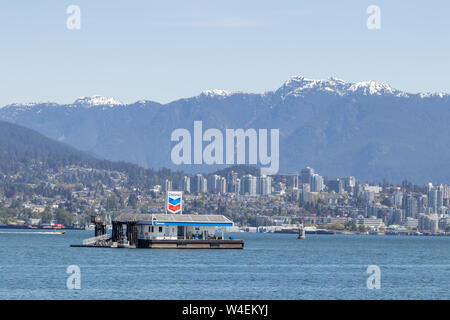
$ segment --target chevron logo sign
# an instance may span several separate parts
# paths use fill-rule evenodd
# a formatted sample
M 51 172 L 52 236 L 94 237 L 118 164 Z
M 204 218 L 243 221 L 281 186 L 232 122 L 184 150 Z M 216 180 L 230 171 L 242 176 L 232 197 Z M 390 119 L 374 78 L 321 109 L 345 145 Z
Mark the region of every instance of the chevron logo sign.
M 182 192 L 180 191 L 171 191 L 167 192 L 167 212 L 170 213 L 181 213 L 182 211 Z

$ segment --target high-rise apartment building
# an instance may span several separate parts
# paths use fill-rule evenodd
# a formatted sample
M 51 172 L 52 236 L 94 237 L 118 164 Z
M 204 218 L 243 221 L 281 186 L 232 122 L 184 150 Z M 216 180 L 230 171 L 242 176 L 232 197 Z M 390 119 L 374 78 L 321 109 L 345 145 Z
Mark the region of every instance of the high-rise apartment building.
M 245 175 L 242 177 L 241 186 L 241 194 L 246 195 L 252 195 L 252 196 L 257 194 L 257 180 L 255 176 L 248 174 L 249 175 Z

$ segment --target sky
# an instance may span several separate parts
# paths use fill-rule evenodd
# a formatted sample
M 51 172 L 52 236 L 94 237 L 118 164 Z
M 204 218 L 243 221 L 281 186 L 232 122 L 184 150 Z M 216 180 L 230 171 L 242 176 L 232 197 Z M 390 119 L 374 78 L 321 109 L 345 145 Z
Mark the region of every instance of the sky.
M 259 93 L 278 89 L 291 75 L 302 75 L 309 78 L 321 79 L 332 76 L 353 82 L 371 80 L 386 82 L 397 89 L 413 93 L 422 92 L 450 92 L 450 2 L 442 0 L 416 1 L 343 0 L 339 1 L 259 0 L 192 0 L 188 1 L 84 0 L 29 0 L 5 1 L 0 5 L 0 106 L 15 103 L 50 101 L 70 103 L 80 96 L 105 95 L 129 103 L 144 99 L 165 103 L 181 98 L 195 96 L 205 90 L 216 89 Z M 366 11 L 371 4 L 380 7 L 380 29 L 369 29 L 366 24 L 370 15 Z M 66 21 L 73 15 L 66 12 L 71 4 L 80 8 L 80 29 L 69 29 Z

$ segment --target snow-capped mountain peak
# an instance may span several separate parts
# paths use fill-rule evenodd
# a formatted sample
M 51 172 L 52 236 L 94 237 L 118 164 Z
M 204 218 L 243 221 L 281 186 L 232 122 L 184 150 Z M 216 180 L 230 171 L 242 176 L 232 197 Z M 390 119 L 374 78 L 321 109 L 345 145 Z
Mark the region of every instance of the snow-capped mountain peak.
M 365 81 L 353 83 L 334 77 L 330 77 L 326 79 L 317 80 L 306 78 L 302 76 L 293 76 L 287 80 L 279 90 L 284 98 L 289 95 L 301 96 L 308 92 L 328 92 L 343 96 L 355 93 L 365 95 L 392 95 L 400 97 L 406 97 L 409 95 L 393 88 L 385 83 L 374 81 Z
M 210 97 L 215 97 L 219 96 L 220 97 L 224 97 L 228 96 L 232 94 L 232 92 L 226 90 L 218 89 L 214 89 L 212 90 L 206 90 L 201 93 L 201 95 L 207 96 Z
M 402 95 L 406 94 L 402 92 L 393 88 L 389 84 L 384 83 L 371 80 L 369 81 L 364 81 L 355 83 L 351 85 L 348 89 L 348 91 L 353 92 L 358 92 L 367 95 L 383 95 L 381 94 L 387 95 L 391 94 L 392 95 Z
M 90 97 L 81 97 L 75 100 L 73 104 L 79 106 L 79 105 L 87 107 L 98 106 L 108 106 L 123 105 L 123 103 L 113 98 L 103 96 L 99 95 L 94 95 Z
M 50 101 L 39 101 L 39 102 L 21 103 L 14 103 L 4 106 L 5 107 L 24 108 L 28 108 L 37 106 L 41 105 L 50 106 L 58 106 L 58 104 L 54 102 Z
M 327 79 L 317 80 L 312 79 L 301 76 L 293 76 L 288 79 L 278 91 L 281 92 L 283 97 L 290 95 L 298 96 L 303 94 L 307 92 L 316 91 L 325 91 L 335 93 L 341 95 L 348 85 L 348 83 L 342 79 L 331 77 Z

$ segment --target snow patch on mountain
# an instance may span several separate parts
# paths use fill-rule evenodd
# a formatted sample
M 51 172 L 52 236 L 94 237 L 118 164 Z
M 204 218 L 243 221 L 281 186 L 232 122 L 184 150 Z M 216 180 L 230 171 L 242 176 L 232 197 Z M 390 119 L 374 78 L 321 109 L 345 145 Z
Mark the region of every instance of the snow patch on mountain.
M 215 89 L 211 90 L 206 90 L 201 93 L 201 96 L 214 97 L 226 97 L 232 95 L 232 92 L 226 90 L 218 89 Z
M 269 97 L 276 95 L 284 99 L 289 96 L 298 97 L 302 97 L 312 94 L 328 94 L 340 96 L 360 95 L 367 96 L 386 96 L 406 98 L 414 97 L 418 97 L 422 99 L 434 98 L 439 99 L 449 99 L 450 95 L 442 92 L 436 93 L 423 93 L 413 94 L 404 92 L 393 88 L 386 83 L 374 81 L 348 82 L 342 79 L 334 77 L 330 77 L 326 79 L 313 79 L 298 75 L 289 78 L 280 88 L 275 91 L 268 91 L 261 94 L 263 98 Z M 20 113 L 30 109 L 37 113 L 37 107 L 56 107 L 60 106 L 73 108 L 80 107 L 87 108 L 99 106 L 106 110 L 111 107 L 128 105 L 113 98 L 100 95 L 95 95 L 88 97 L 81 97 L 77 99 L 71 104 L 60 104 L 53 102 L 14 103 L 3 107 Z M 206 90 L 197 96 L 190 98 L 180 99 L 187 101 L 191 99 L 224 99 L 236 94 L 242 94 L 242 91 L 230 91 L 219 89 Z M 149 100 L 140 100 L 134 103 L 143 106 L 153 102 Z
M 392 95 L 398 97 L 402 97 L 406 98 L 409 97 L 409 94 L 393 88 L 389 85 L 385 83 L 374 81 L 364 81 L 362 82 L 358 82 L 351 85 L 348 89 L 348 91 L 353 92 L 360 93 L 364 95 Z
M 420 93 L 419 95 L 422 99 L 429 98 L 443 98 L 450 97 L 450 95 L 442 92 L 438 92 L 436 93 Z
M 38 102 L 20 103 L 14 103 L 4 106 L 6 108 L 10 107 L 19 108 L 29 108 L 37 106 L 52 106 L 54 107 L 60 105 L 56 103 L 48 101 L 42 101 Z
M 81 97 L 75 100 L 73 104 L 75 106 L 93 107 L 94 106 L 113 106 L 124 105 L 123 103 L 113 98 L 103 96 L 99 95 L 93 95 L 95 96 L 87 97 Z
M 350 95 L 355 93 L 365 95 L 391 95 L 399 97 L 410 97 L 407 93 L 395 89 L 385 83 L 373 81 L 366 81 L 354 83 L 348 82 L 339 78 L 331 77 L 330 78 L 317 80 L 308 78 L 301 76 L 294 76 L 289 78 L 277 92 L 281 93 L 283 98 L 290 95 L 297 96 L 302 96 L 307 93 L 316 92 L 324 92 L 333 93 L 342 96 Z

